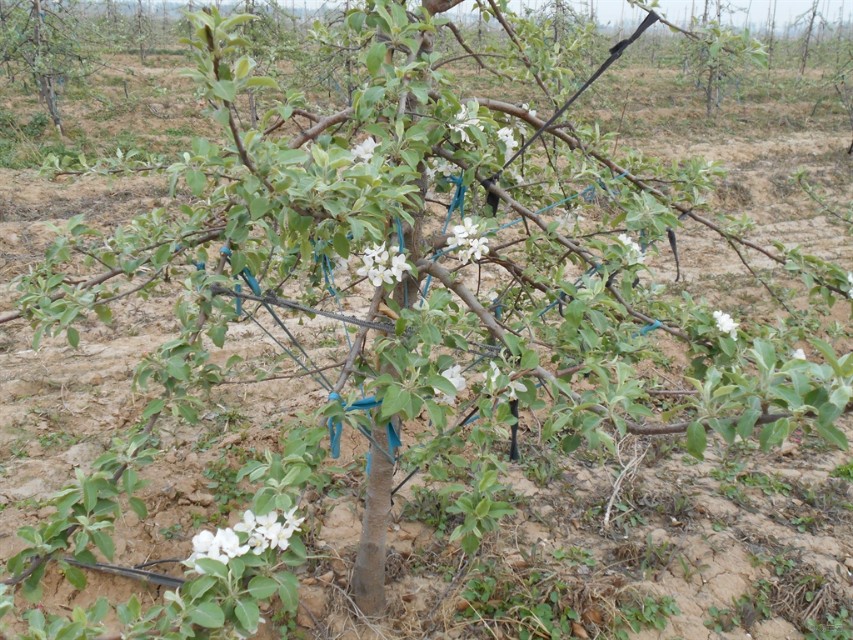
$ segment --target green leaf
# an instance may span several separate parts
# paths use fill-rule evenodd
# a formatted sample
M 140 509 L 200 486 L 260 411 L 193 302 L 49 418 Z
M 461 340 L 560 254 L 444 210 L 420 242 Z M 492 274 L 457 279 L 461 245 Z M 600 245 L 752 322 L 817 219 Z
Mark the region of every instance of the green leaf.
M 227 330 L 227 325 L 221 324 L 210 327 L 208 334 L 209 336 L 216 347 L 221 348 L 224 346 L 225 338 Z
M 248 631 L 254 631 L 258 625 L 260 617 L 260 612 L 258 606 L 254 601 L 247 599 L 241 599 L 236 602 L 235 613 L 237 618 L 243 628 Z
M 280 572 L 275 575 L 279 585 L 279 597 L 285 610 L 291 613 L 295 613 L 298 606 L 298 583 L 297 578 L 293 574 Z
M 338 232 L 333 236 L 333 247 L 336 253 L 343 258 L 348 258 L 350 253 L 350 248 L 349 241 L 344 233 Z
M 228 575 L 228 571 L 226 565 L 220 561 L 209 558 L 198 558 L 195 562 L 202 571 L 206 574 L 212 575 L 221 578 L 226 579 Z
M 210 602 L 203 602 L 189 609 L 189 615 L 192 622 L 200 626 L 207 628 L 221 628 L 225 622 L 225 616 L 221 608 L 214 603 Z
M 226 102 L 234 102 L 236 95 L 236 87 L 233 81 L 227 80 L 221 80 L 212 83 L 211 88 L 215 96 Z
M 701 422 L 693 422 L 688 426 L 687 433 L 687 449 L 689 453 L 698 459 L 704 459 L 704 451 L 707 445 L 707 437 L 705 428 Z
M 539 358 L 537 353 L 533 350 L 529 350 L 524 352 L 521 359 L 521 363 L 520 367 L 524 370 L 529 370 L 534 369 L 539 366 Z
M 140 498 L 134 497 L 130 497 L 128 500 L 129 505 L 133 512 L 137 515 L 140 520 L 144 520 L 148 514 L 147 507 L 144 502 Z
M 78 347 L 80 338 L 79 333 L 76 329 L 72 327 L 68 327 L 66 330 L 66 336 L 69 343 L 71 347 L 76 348 Z
M 165 406 L 165 400 L 161 398 L 160 399 L 156 399 L 149 402 L 142 414 L 142 419 L 147 420 L 156 414 L 161 412 Z
M 575 434 L 564 437 L 561 442 L 561 448 L 563 452 L 568 455 L 577 450 L 582 442 L 581 436 Z
M 817 423 L 817 431 L 822 438 L 833 445 L 842 450 L 848 450 L 848 441 L 844 432 L 840 430 L 832 424 L 823 424 Z
M 400 412 L 405 407 L 409 405 L 410 401 L 410 393 L 404 390 L 399 385 L 393 384 L 387 388 L 383 399 L 381 415 L 384 418 L 390 417 Z
M 248 590 L 252 597 L 259 600 L 264 600 L 270 598 L 278 589 L 278 583 L 274 580 L 270 578 L 262 576 L 255 576 L 249 581 Z
M 452 397 L 456 397 L 457 390 L 454 384 L 449 379 L 442 375 L 434 374 L 428 377 L 427 382 L 428 385 Z
M 366 59 L 366 67 L 371 76 L 376 76 L 380 70 L 381 66 L 384 61 L 387 50 L 386 44 L 381 42 L 373 44 L 368 52 Z
M 273 78 L 265 76 L 255 76 L 246 81 L 246 88 L 266 88 L 277 89 L 279 88 L 277 82 Z
M 98 548 L 107 560 L 112 560 L 114 556 L 114 545 L 112 537 L 102 531 L 93 531 L 91 535 L 93 541 Z
M 207 185 L 207 179 L 203 172 L 195 170 L 190 170 L 185 173 L 185 180 L 193 195 L 197 197 L 202 195 Z
M 86 576 L 82 570 L 76 567 L 68 565 L 63 572 L 65 577 L 76 589 L 81 590 L 85 589 L 87 582 Z

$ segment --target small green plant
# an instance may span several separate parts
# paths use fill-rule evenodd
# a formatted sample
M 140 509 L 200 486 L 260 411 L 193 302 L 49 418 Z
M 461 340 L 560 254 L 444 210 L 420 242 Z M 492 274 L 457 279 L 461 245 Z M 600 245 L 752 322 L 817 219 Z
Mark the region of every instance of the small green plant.
M 840 478 L 848 481 L 853 482 L 853 460 L 851 460 L 846 463 L 838 466 L 830 473 L 831 477 Z
M 705 626 L 716 633 L 727 633 L 742 625 L 738 613 L 731 609 L 725 608 L 721 609 L 713 606 L 711 606 L 708 611 L 710 619 L 705 621 Z
M 504 568 L 490 562 L 478 566 L 460 594 L 468 606 L 457 614 L 460 619 L 478 621 L 489 619 L 505 622 L 512 621 L 513 626 L 505 630 L 520 639 L 572 637 L 572 623 L 581 621 L 578 613 L 566 604 L 572 587 L 544 569 L 535 569 L 522 576 L 509 573 Z
M 805 635 L 806 640 L 849 640 L 853 635 L 853 618 L 847 609 L 841 609 L 837 615 L 827 615 L 826 622 L 821 622 L 811 619 L 806 621 L 806 625 L 807 631 Z
M 622 605 L 616 623 L 616 630 L 613 636 L 619 640 L 629 640 L 630 636 L 629 631 L 636 634 L 646 627 L 662 631 L 667 627 L 670 617 L 681 613 L 674 599 L 668 596 L 658 598 L 647 596 L 641 599 L 636 598 L 632 601 Z
M 54 431 L 41 435 L 36 439 L 41 447 L 46 450 L 70 446 L 78 442 L 79 438 L 74 435 L 64 431 Z
M 244 503 L 251 495 L 240 486 L 238 479 L 239 469 L 233 467 L 227 456 L 223 455 L 218 460 L 211 463 L 204 469 L 204 476 L 208 479 L 207 486 L 213 493 L 221 515 L 231 512 L 231 505 Z
M 184 539 L 182 527 L 179 522 L 174 524 L 166 527 L 159 528 L 160 535 L 166 540 L 179 540 Z
M 433 528 L 442 534 L 446 534 L 449 528 L 461 524 L 461 517 L 450 515 L 447 510 L 451 500 L 451 493 L 445 489 L 434 489 L 416 486 L 412 490 L 413 497 L 403 506 L 402 517 L 408 520 L 421 522 Z
M 591 552 L 585 549 L 576 546 L 572 546 L 567 549 L 559 548 L 552 550 L 552 556 L 557 560 L 564 560 L 573 565 L 579 565 L 586 566 L 591 568 L 596 566 L 597 562 L 595 558 Z

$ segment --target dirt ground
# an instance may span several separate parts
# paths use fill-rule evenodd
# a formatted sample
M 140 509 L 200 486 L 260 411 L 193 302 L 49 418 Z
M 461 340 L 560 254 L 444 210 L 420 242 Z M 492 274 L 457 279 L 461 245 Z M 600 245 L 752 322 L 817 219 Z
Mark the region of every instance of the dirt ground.
M 675 438 L 628 438 L 620 443 L 617 460 L 588 453 L 554 461 L 539 443 L 535 417 L 526 416 L 521 464 L 511 464 L 505 479 L 518 500 L 519 512 L 480 552 L 480 558 L 504 584 L 534 586 L 556 576 L 569 586 L 567 597 L 579 615 L 576 637 L 596 637 L 599 623 L 617 608 L 664 596 L 673 597 L 678 609 L 662 630 L 647 627 L 632 637 L 698 640 L 717 638 L 801 639 L 804 619 L 835 614 L 853 602 L 853 482 L 829 475 L 852 457 L 804 435 L 767 454 L 745 446 L 728 450 L 713 441 L 703 463 L 687 457 Z M 38 352 L 31 350 L 32 330 L 20 323 L 0 327 L 0 562 L 23 547 L 14 532 L 51 515 L 43 501 L 101 454 L 137 418 L 146 400 L 131 391 L 132 374 L 140 354 L 169 339 L 175 328 L 168 287 L 146 301 L 128 301 L 109 328 L 92 322 L 83 329 L 80 349 L 72 349 L 61 339 L 46 340 Z M 667 131 L 673 110 L 641 106 L 639 97 L 630 110 L 622 142 L 669 160 L 697 154 L 720 162 L 730 171 L 714 203 L 724 211 L 750 215 L 757 223 L 749 237 L 764 246 L 774 240 L 796 243 L 853 271 L 853 242 L 846 226 L 821 213 L 789 179 L 801 167 L 840 204 L 853 200 L 853 159 L 845 153 L 847 134 L 841 114 L 809 117 L 810 104 L 788 104 L 774 112 L 727 104 L 718 126 L 686 127 L 677 137 Z M 299 624 L 306 638 L 400 638 L 515 637 L 501 621 L 476 619 L 464 596 L 468 565 L 460 550 L 410 514 L 427 512 L 418 475 L 397 497 L 390 532 L 389 622 L 373 631 L 354 625 L 345 589 L 360 529 L 362 502 L 358 491 L 365 445 L 357 436 L 347 434 L 338 466 L 348 469 L 333 496 L 309 495 L 304 504 L 313 560 L 301 578 Z M 240 491 L 228 483 L 241 458 L 279 443 L 279 425 L 326 402 L 326 393 L 310 382 L 275 381 L 221 387 L 197 428 L 161 420 L 159 445 L 164 453 L 141 473 L 149 483 L 141 494 L 151 514 L 144 522 L 128 511 L 117 524 L 115 564 L 127 565 L 189 556 L 190 539 L 203 525 L 225 519 Z M 79 213 L 105 229 L 169 201 L 166 177 L 120 177 L 47 180 L 33 170 L 0 169 L 0 283 L 7 283 L 38 260 L 52 235 L 51 226 Z M 684 291 L 721 302 L 742 318 L 764 294 L 723 240 L 688 222 L 678 235 Z M 160 590 L 127 579 L 91 573 L 87 589 L 79 591 L 49 569 L 41 608 L 65 612 L 104 596 L 117 603 L 136 593 L 148 604 L 161 599 Z M 235 353 L 269 362 L 276 346 L 250 322 L 231 327 L 232 340 L 216 359 Z M 329 322 L 290 324 L 321 362 L 341 356 L 340 335 Z M 676 272 L 666 248 L 652 262 L 655 280 L 670 284 Z M 850 350 L 850 305 L 838 304 L 834 318 L 849 328 L 835 348 Z M 11 308 L 12 291 L 2 284 L 0 312 Z M 171 68 L 153 69 L 145 76 L 166 83 Z M 141 110 L 109 125 L 120 131 L 146 110 Z M 366 300 L 356 295 L 345 302 L 348 309 L 364 308 Z M 853 439 L 853 419 L 840 425 Z M 165 121 L 154 119 L 152 138 Z M 769 266 L 751 254 L 756 269 Z M 21 600 L 15 619 L 30 605 Z

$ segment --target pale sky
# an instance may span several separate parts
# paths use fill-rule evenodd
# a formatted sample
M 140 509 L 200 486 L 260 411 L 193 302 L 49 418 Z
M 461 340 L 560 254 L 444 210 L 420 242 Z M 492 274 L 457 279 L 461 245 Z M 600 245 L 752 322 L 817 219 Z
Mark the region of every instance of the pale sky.
M 724 8 L 723 23 L 742 27 L 748 20 L 753 25 L 762 29 L 767 23 L 769 9 L 776 5 L 776 24 L 779 31 L 793 23 L 795 19 L 810 10 L 814 0 L 721 0 Z M 632 24 L 639 24 L 644 16 L 643 12 L 630 6 L 626 0 L 593 0 L 599 24 L 619 26 L 624 22 L 627 29 Z M 701 15 L 706 0 L 658 0 L 658 11 L 672 22 L 685 27 L 691 14 L 691 8 L 695 6 L 695 14 Z M 853 20 L 853 0 L 818 0 L 820 14 L 829 24 L 837 24 L 840 16 L 849 25 Z M 544 6 L 554 6 L 554 0 L 509 0 L 510 6 L 517 12 L 521 12 L 522 7 L 537 9 Z M 301 5 L 309 9 L 315 9 L 323 5 L 338 5 L 338 0 L 281 0 L 284 6 L 291 4 L 297 6 Z M 588 13 L 590 0 L 563 0 L 579 12 Z M 464 4 L 452 10 L 451 15 L 473 11 L 473 0 L 467 0 Z M 708 0 L 713 15 L 717 0 Z M 650 5 L 652 0 L 646 0 Z
M 791 23 L 798 17 L 811 9 L 814 0 L 722 0 L 724 9 L 723 23 L 741 26 L 746 22 L 748 14 L 751 24 L 764 26 L 767 22 L 768 12 L 775 2 L 776 6 L 776 25 L 780 29 Z M 644 14 L 638 9 L 634 9 L 624 0 L 593 0 L 599 23 L 617 26 L 623 21 L 627 24 L 640 22 Z M 664 15 L 672 22 L 683 26 L 688 21 L 693 5 L 697 15 L 701 15 L 706 0 L 659 0 L 658 12 Z M 853 0 L 819 0 L 819 11 L 829 23 L 836 23 L 842 10 L 845 21 L 849 22 L 853 13 Z M 510 0 L 510 5 L 518 12 L 522 6 L 536 8 L 546 5 L 553 5 L 553 0 Z M 568 0 L 568 4 L 580 12 L 588 12 L 589 0 Z M 709 0 L 712 16 L 716 6 L 716 0 Z M 726 6 L 730 7 L 730 11 L 725 11 Z

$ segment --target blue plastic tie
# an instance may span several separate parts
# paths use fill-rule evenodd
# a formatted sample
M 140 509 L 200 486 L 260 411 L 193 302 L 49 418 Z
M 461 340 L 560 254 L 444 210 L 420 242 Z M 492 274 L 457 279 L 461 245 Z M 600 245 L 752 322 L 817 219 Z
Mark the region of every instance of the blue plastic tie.
M 343 424 L 342 420 L 329 417 L 328 422 L 328 427 L 330 439 L 330 453 L 332 458 L 336 459 L 340 457 L 340 444 L 343 428 Z M 339 393 L 333 392 L 329 394 L 329 401 L 338 401 L 343 407 L 343 401 Z
M 639 332 L 635 333 L 634 336 L 644 336 L 653 331 L 662 327 L 663 325 L 660 320 L 655 320 L 654 322 L 647 325 L 640 329 Z
M 238 317 L 242 315 L 243 307 L 243 302 L 242 298 L 238 297 L 235 300 L 236 313 Z M 238 295 L 242 292 L 242 287 L 240 283 L 235 283 L 235 290 Z

